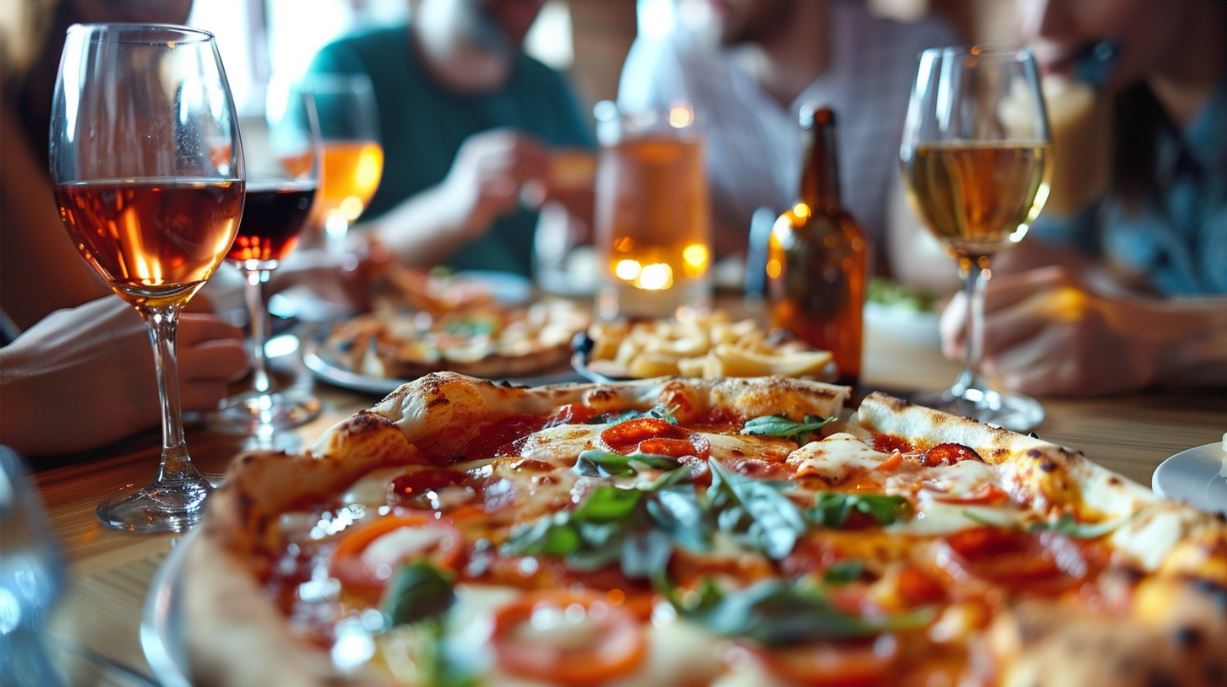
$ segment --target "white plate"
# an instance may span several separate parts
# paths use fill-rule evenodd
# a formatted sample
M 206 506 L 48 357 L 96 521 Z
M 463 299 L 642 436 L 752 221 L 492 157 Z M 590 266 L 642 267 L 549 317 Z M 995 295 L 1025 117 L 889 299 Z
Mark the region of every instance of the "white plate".
M 326 356 L 320 353 L 318 343 L 304 343 L 303 352 L 303 362 L 316 378 L 332 385 L 367 394 L 384 396 L 413 379 L 393 379 L 360 374 L 334 363 Z M 517 386 L 537 386 L 582 381 L 583 379 L 576 371 L 567 367 L 528 376 L 499 378 L 493 381 L 504 381 Z
M 181 620 L 182 586 L 182 571 L 188 546 L 195 534 L 191 533 L 176 542 L 152 579 L 142 613 L 140 628 L 140 644 L 153 674 L 163 687 L 189 687 L 186 648 L 182 634 L 183 624 Z
M 940 337 L 939 328 L 940 314 L 932 311 L 917 311 L 911 308 L 889 305 L 873 302 L 867 302 L 864 309 L 865 327 L 884 337 L 900 339 L 934 348 L 940 348 Z
M 1227 463 L 1223 463 L 1226 456 L 1221 441 L 1185 450 L 1170 457 L 1155 470 L 1152 479 L 1152 487 L 1156 493 L 1164 497 L 1182 501 L 1208 512 L 1227 514 Z

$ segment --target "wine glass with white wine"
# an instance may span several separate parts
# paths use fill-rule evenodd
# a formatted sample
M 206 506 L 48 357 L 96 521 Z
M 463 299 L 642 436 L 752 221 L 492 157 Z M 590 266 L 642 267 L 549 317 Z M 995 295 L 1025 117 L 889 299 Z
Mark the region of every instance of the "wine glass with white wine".
M 980 374 L 984 293 L 994 255 L 1022 241 L 1048 197 L 1051 172 L 1051 139 L 1035 59 L 1028 49 L 935 48 L 922 53 L 907 115 L 901 150 L 902 173 L 909 200 L 930 231 L 958 261 L 965 283 L 967 310 L 966 367 L 950 389 L 917 395 L 913 401 L 1018 431 L 1030 430 L 1044 419 L 1043 407 L 1031 397 L 992 390 Z

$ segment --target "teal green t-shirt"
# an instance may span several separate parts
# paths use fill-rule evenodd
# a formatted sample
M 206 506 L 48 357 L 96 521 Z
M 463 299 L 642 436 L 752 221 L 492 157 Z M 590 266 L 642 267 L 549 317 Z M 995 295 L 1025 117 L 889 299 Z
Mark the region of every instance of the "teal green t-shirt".
M 407 24 L 361 32 L 329 44 L 316 55 L 309 70 L 313 73 L 364 73 L 371 79 L 376 99 L 385 158 L 383 177 L 363 219 L 375 219 L 405 200 L 443 181 L 462 143 L 473 134 L 496 128 L 511 128 L 533 136 L 552 146 L 594 147 L 592 134 L 563 75 L 524 54 L 519 55 L 506 85 L 495 91 L 473 94 L 451 92 L 430 78 L 413 49 Z M 522 207 L 496 220 L 488 232 L 458 249 L 445 263 L 454 268 L 510 271 L 526 275 L 531 273 L 533 237 L 538 213 Z

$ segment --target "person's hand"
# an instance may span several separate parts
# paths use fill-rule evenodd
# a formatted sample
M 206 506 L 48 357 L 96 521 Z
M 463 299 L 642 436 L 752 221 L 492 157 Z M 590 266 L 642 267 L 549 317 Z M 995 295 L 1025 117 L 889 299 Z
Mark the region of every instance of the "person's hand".
M 375 239 L 355 235 L 352 250 L 342 253 L 321 248 L 293 251 L 272 274 L 268 291 L 274 293 L 293 286 L 305 288 L 320 299 L 362 311 L 368 309 L 372 292 L 371 284 L 385 264 L 392 259 L 390 252 Z
M 1087 396 L 1139 389 L 1156 381 L 1162 344 L 1154 330 L 1159 313 L 1150 305 L 1140 301 L 1103 296 L 1091 290 L 1071 272 L 1061 267 L 1049 267 L 993 278 L 989 282 L 985 297 L 982 372 L 998 386 L 1030 394 Z M 940 323 L 945 356 L 962 359 L 965 344 L 966 298 L 961 292 L 947 307 Z
M 471 239 L 484 233 L 496 218 L 513 210 L 519 202 L 522 187 L 529 182 L 545 179 L 549 172 L 550 156 L 548 151 L 541 143 L 526 135 L 507 129 L 497 129 L 476 134 L 468 138 L 461 146 L 443 185 L 451 206 L 457 214 L 455 226 L 465 239 Z
M 157 424 L 161 416 L 150 343 L 144 324 L 132 308 L 116 297 L 108 297 L 71 309 L 54 311 L 0 351 L 0 441 L 22 452 L 38 454 L 59 453 L 91 448 Z M 241 331 L 208 314 L 182 313 L 177 344 L 183 409 L 210 411 L 226 396 L 228 383 L 242 378 L 248 367 Z

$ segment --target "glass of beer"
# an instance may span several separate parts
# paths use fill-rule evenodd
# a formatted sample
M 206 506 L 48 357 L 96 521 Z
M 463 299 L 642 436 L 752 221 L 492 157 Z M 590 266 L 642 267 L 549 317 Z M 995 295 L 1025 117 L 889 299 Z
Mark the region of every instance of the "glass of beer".
M 373 88 L 369 78 L 362 74 L 329 74 L 309 74 L 300 85 L 314 100 L 319 120 L 323 159 L 322 172 L 315 212 L 316 218 L 323 224 L 326 244 L 332 249 L 343 250 L 348 229 L 364 212 L 380 184 L 385 156 L 380 141 L 380 125 Z
M 704 142 L 692 106 L 680 102 L 663 109 L 634 112 L 624 112 L 608 101 L 597 104 L 595 111 L 601 147 L 597 172 L 595 213 L 597 248 L 603 279 L 597 298 L 597 316 L 603 319 L 658 317 L 675 314 L 681 308 L 707 308 L 710 304 L 711 239 L 707 179 L 704 164 Z
M 956 260 L 967 285 L 966 367 L 950 389 L 913 398 L 918 403 L 950 411 L 1013 430 L 1025 431 L 1041 423 L 1045 412 L 1035 399 L 991 389 L 980 374 L 984 294 L 993 256 L 1021 241 L 1048 198 L 1051 172 L 1051 140 L 1036 64 L 1028 50 L 992 50 L 975 47 L 930 49 L 922 53 L 906 119 L 901 151 L 902 174 L 910 201 L 924 223 Z
M 273 272 L 295 247 L 308 220 L 317 191 L 322 150 L 313 97 L 301 89 L 277 83 L 268 89 L 265 117 L 244 119 L 242 130 L 247 170 L 244 212 L 235 241 L 225 259 L 245 275 L 245 293 L 251 330 L 252 358 L 252 388 L 225 400 L 207 420 L 214 430 L 252 436 L 264 443 L 271 442 L 274 431 L 301 425 L 317 416 L 320 410 L 320 401 L 304 389 L 288 388 L 274 392 L 264 351 L 270 328 L 264 288 Z
M 61 217 L 76 248 L 97 274 L 146 321 L 152 345 L 162 413 L 162 450 L 159 470 L 151 485 L 130 485 L 100 503 L 96 513 L 105 526 L 128 531 L 183 531 L 198 522 L 211 486 L 191 462 L 184 438 L 175 343 L 179 312 L 216 270 L 233 244 L 244 205 L 245 174 L 237 117 L 213 34 L 183 27 L 141 24 L 90 24 L 68 28 L 54 91 L 50 128 L 50 166 Z M 125 401 L 121 399 L 99 399 L 100 403 Z

